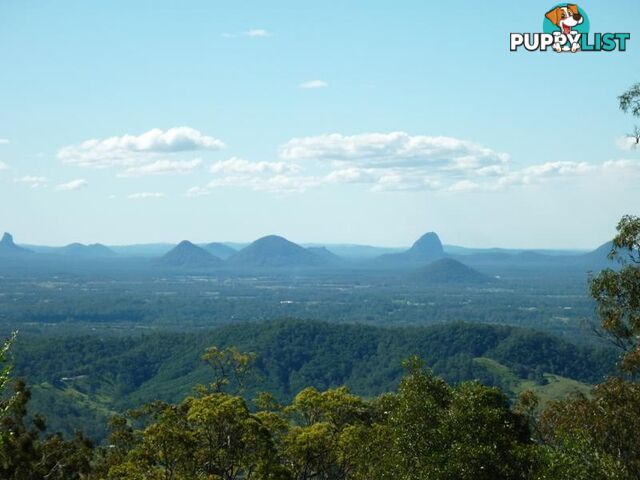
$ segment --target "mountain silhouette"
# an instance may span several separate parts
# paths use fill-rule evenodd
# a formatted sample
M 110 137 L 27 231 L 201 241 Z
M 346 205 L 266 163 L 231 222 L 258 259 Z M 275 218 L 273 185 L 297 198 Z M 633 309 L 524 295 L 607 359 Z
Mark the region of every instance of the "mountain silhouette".
M 342 258 L 332 252 L 324 246 L 317 247 L 307 247 L 308 251 L 324 259 L 329 263 L 335 264 L 341 262 Z
M 429 232 L 420 237 L 407 251 L 399 253 L 382 255 L 375 260 L 378 265 L 393 266 L 424 265 L 438 259 L 445 257 L 443 246 L 438 235 L 434 232 Z
M 164 255 L 157 261 L 157 265 L 172 268 L 191 268 L 195 269 L 217 267 L 223 265 L 223 261 L 219 258 L 213 255 L 202 248 L 186 240 L 184 240 L 171 250 Z
M 273 235 L 260 238 L 227 259 L 230 265 L 249 268 L 290 267 L 302 267 L 319 266 L 327 263 L 327 260 L 316 254 L 282 237 Z
M 597 261 L 608 262 L 608 256 L 613 248 L 613 241 L 609 241 L 600 246 L 594 250 L 583 255 L 583 256 L 592 260 Z M 618 253 L 625 254 L 624 250 Z
M 203 249 L 215 256 L 223 260 L 225 260 L 237 252 L 238 251 L 222 243 L 214 242 L 202 246 Z
M 13 237 L 10 233 L 5 232 L 0 242 L 0 255 L 8 256 L 28 254 L 33 252 L 25 248 L 17 246 L 14 242 Z
M 79 243 L 72 243 L 60 249 L 60 253 L 66 255 L 82 257 L 112 257 L 117 255 L 116 253 L 104 245 L 99 243 L 87 245 Z
M 412 272 L 409 277 L 413 282 L 423 284 L 441 285 L 448 284 L 476 284 L 488 282 L 490 279 L 474 269 L 456 260 L 449 258 L 442 258 L 431 263 Z

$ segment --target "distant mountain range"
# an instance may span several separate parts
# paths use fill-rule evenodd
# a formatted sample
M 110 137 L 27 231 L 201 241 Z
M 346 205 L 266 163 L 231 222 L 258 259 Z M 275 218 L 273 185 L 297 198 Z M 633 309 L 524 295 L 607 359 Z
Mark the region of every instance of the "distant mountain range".
M 17 255 L 22 255 L 32 253 L 31 251 L 25 248 L 17 246 L 14 242 L 12 234 L 5 232 L 0 242 L 0 255 L 12 256 Z
M 472 268 L 454 259 L 448 258 L 441 258 L 411 273 L 409 277 L 413 282 L 420 284 L 480 284 L 489 282 L 491 279 Z
M 237 250 L 223 243 L 215 242 L 201 246 L 203 249 L 215 256 L 223 260 L 225 260 L 237 252 Z
M 321 255 L 300 246 L 282 237 L 274 235 L 262 237 L 228 258 L 228 264 L 232 266 L 247 268 L 258 268 L 305 267 L 315 267 L 325 265 L 329 262 L 325 254 Z
M 112 257 L 117 255 L 114 251 L 99 243 L 87 245 L 79 243 L 73 243 L 59 249 L 59 253 L 66 255 L 90 257 Z
M 429 232 L 420 237 L 408 250 L 400 253 L 382 255 L 376 259 L 380 265 L 389 265 L 393 266 L 404 265 L 416 266 L 421 265 L 425 265 L 445 256 L 443 246 L 438 235 L 434 232 Z
M 219 267 L 223 265 L 222 259 L 213 255 L 204 249 L 186 240 L 184 240 L 171 250 L 157 260 L 156 264 L 163 267 L 174 268 L 200 269 L 204 268 Z
M 339 251 L 359 251 L 348 259 L 337 254 L 333 247 L 314 244 L 305 248 L 282 237 L 274 235 L 265 236 L 237 250 L 227 243 L 215 242 L 198 245 L 186 240 L 177 245 L 165 244 L 153 244 L 109 247 L 99 243 L 87 245 L 75 243 L 62 247 L 24 247 L 16 245 L 10 233 L 5 233 L 0 242 L 0 256 L 4 259 L 15 259 L 10 264 L 19 266 L 16 262 L 25 261 L 36 262 L 40 260 L 56 266 L 59 257 L 74 259 L 77 266 L 94 259 L 116 259 L 119 265 L 131 264 L 129 268 L 142 268 L 149 264 L 169 269 L 194 270 L 224 270 L 230 272 L 237 270 L 300 269 L 316 268 L 333 269 L 347 268 L 372 271 L 403 270 L 411 281 L 419 283 L 478 283 L 489 280 L 498 270 L 506 268 L 574 268 L 592 271 L 613 264 L 606 258 L 611 249 L 611 242 L 607 242 L 593 251 L 585 253 L 553 251 L 549 253 L 539 250 L 482 249 L 465 249 L 461 247 L 450 247 L 454 253 L 448 250 L 434 231 L 421 236 L 409 249 L 403 250 L 378 248 L 383 254 L 370 258 L 378 247 L 349 245 L 338 245 L 334 247 Z M 488 277 L 484 277 L 482 272 L 494 272 Z
M 318 256 L 322 258 L 329 263 L 335 265 L 340 263 L 344 260 L 342 258 L 331 251 L 327 247 L 321 246 L 323 247 L 307 247 L 307 250 Z

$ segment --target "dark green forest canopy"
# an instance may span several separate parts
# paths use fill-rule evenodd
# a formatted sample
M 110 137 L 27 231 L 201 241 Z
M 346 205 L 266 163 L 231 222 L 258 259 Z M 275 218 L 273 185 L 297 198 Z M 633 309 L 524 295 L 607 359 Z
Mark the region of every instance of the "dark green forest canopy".
M 211 372 L 201 360 L 202 352 L 212 344 L 221 347 L 236 346 L 239 350 L 256 353 L 255 376 L 248 384 L 246 399 L 260 391 L 268 391 L 281 401 L 290 401 L 297 392 L 309 386 L 324 389 L 347 385 L 354 393 L 370 397 L 395 389 L 402 375 L 401 363 L 409 355 L 419 355 L 433 371 L 453 383 L 476 379 L 490 385 L 498 385 L 515 396 L 510 379 L 477 359 L 487 358 L 509 369 L 516 378 L 544 383 L 543 374 L 552 374 L 590 384 L 597 383 L 614 370 L 615 353 L 606 349 L 577 346 L 547 334 L 513 327 L 459 323 L 426 327 L 387 328 L 308 321 L 283 320 L 271 322 L 239 324 L 196 333 L 155 333 L 128 337 L 114 336 L 21 337 L 16 346 L 16 374 L 25 377 L 34 388 L 34 410 L 40 408 L 47 411 L 51 425 L 70 433 L 73 426 L 82 426 L 91 435 L 100 439 L 105 433 L 104 421 L 110 413 L 123 411 L 153 400 L 176 402 L 192 392 L 193 386 L 210 382 Z

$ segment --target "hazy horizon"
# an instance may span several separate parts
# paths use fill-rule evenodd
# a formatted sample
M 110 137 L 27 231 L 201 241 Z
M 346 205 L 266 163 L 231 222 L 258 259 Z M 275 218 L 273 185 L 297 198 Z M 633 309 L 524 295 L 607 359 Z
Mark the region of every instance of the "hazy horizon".
M 479 248 L 554 249 L 594 249 L 614 236 L 616 223 L 623 214 L 640 214 L 640 155 L 623 138 L 633 127 L 633 118 L 618 110 L 617 96 L 637 81 L 640 48 L 632 35 L 627 52 L 566 54 L 509 52 L 509 32 L 539 31 L 549 3 L 538 1 L 519 6 L 515 16 L 512 3 L 438 2 L 303 4 L 293 1 L 220 4 L 202 0 L 142 2 L 115 1 L 106 3 L 9 1 L 0 5 L 0 60 L 3 66 L 0 93 L 0 229 L 12 233 L 19 244 L 64 245 L 74 242 L 122 245 L 190 240 L 248 242 L 273 232 L 297 243 L 362 244 L 389 247 L 408 246 L 426 231 L 437 231 L 445 244 Z M 618 9 L 594 0 L 585 5 L 593 31 L 633 32 L 640 10 L 638 2 L 623 0 Z M 455 35 L 451 30 L 450 16 L 456 18 Z
M 186 240 L 197 245 L 203 245 L 211 243 L 220 243 L 234 247 L 240 247 L 245 246 L 260 238 L 271 235 L 281 236 L 297 244 L 305 246 L 325 245 L 329 246 L 362 247 L 368 247 L 384 249 L 409 249 L 418 238 L 417 238 L 406 244 L 402 245 L 385 245 L 368 242 L 353 243 L 351 242 L 339 242 L 299 241 L 274 233 L 266 234 L 252 239 L 242 240 L 198 239 L 183 238 L 173 241 L 165 240 L 149 241 L 129 243 L 109 243 L 98 240 L 92 241 L 80 241 L 76 240 L 66 243 L 32 243 L 21 241 L 11 232 L 6 231 L 13 236 L 15 244 L 23 246 L 60 248 L 74 243 L 78 243 L 87 245 L 94 244 L 100 244 L 113 248 L 152 245 L 176 245 L 180 242 Z M 508 245 L 479 246 L 473 245 L 453 244 L 440 238 L 445 247 L 477 249 L 534 250 L 567 251 L 582 251 L 587 252 L 595 249 L 609 241 L 608 239 L 598 244 L 586 248 L 570 247 L 566 248 L 542 247 L 516 247 Z

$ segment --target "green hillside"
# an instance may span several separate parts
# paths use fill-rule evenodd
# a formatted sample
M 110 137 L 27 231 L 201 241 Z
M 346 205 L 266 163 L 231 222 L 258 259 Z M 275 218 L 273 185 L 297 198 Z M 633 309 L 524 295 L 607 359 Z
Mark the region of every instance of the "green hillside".
M 434 372 L 452 383 L 473 379 L 503 388 L 513 396 L 527 387 L 540 391 L 543 397 L 555 398 L 567 390 L 571 378 L 583 391 L 589 384 L 598 382 L 613 369 L 614 358 L 611 352 L 579 347 L 549 335 L 511 327 L 459 323 L 420 328 L 385 328 L 306 321 L 285 320 L 273 322 L 246 324 L 220 328 L 205 332 L 182 334 L 161 333 L 134 337 L 113 337 L 83 336 L 54 339 L 35 338 L 22 340 L 17 346 L 17 372 L 35 386 L 33 409 L 47 412 L 50 425 L 69 432 L 77 425 L 104 425 L 104 419 L 111 411 L 121 411 L 154 400 L 178 401 L 191 392 L 194 385 L 205 384 L 211 380 L 211 373 L 201 360 L 202 352 L 209 346 L 236 346 L 239 350 L 257 353 L 256 376 L 247 388 L 246 397 L 251 398 L 259 391 L 269 391 L 282 401 L 289 401 L 299 391 L 308 386 L 325 389 L 346 384 L 354 393 L 370 397 L 396 388 L 402 374 L 401 362 L 410 355 L 419 355 Z M 103 431 L 84 428 L 101 437 Z
M 549 401 L 562 399 L 575 394 L 589 395 L 593 385 L 558 375 L 543 373 L 541 378 L 533 379 L 524 379 L 519 377 L 509 368 L 490 358 L 480 357 L 473 360 L 479 365 L 481 365 L 494 375 L 504 391 L 512 397 L 516 397 L 524 391 L 529 390 L 533 391 L 540 400 L 539 410 L 543 409 Z

